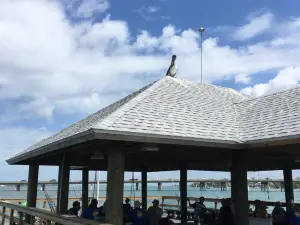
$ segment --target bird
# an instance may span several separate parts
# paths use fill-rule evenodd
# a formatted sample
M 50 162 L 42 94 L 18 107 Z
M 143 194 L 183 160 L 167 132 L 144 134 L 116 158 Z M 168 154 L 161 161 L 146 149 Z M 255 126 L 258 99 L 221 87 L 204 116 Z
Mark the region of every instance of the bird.
M 166 76 L 168 76 L 175 77 L 175 76 L 177 72 L 177 65 L 175 63 L 176 59 L 176 55 L 173 55 L 172 57 L 171 64 L 166 74 Z

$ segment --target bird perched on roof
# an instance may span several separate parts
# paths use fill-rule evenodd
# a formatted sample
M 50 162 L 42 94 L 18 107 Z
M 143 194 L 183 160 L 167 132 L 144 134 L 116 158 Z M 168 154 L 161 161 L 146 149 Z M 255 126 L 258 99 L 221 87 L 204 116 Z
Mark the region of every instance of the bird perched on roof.
M 175 76 L 177 72 L 177 65 L 175 63 L 176 59 L 176 55 L 173 55 L 172 57 L 171 64 L 166 74 L 166 76 L 168 76 L 175 77 Z

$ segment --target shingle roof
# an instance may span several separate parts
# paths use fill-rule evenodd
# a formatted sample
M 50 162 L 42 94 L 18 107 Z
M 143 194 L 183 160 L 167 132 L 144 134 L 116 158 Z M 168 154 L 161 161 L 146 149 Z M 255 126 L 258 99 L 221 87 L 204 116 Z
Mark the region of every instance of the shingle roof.
M 212 85 L 202 84 L 178 78 L 166 77 L 150 84 L 138 91 L 124 98 L 72 125 L 52 136 L 32 146 L 18 155 L 22 155 L 29 152 L 39 149 L 56 142 L 91 129 L 99 129 L 109 131 L 115 131 L 127 133 L 151 134 L 169 136 L 173 138 L 192 138 L 200 141 L 215 142 L 228 142 L 234 144 L 257 141 L 269 138 L 276 138 L 291 135 L 296 135 L 300 134 L 300 88 L 295 88 L 288 91 L 253 99 L 232 89 L 220 87 Z
M 291 89 L 277 93 L 260 97 L 239 103 L 236 108 L 237 115 L 237 119 L 239 126 L 239 136 L 242 141 L 246 143 L 264 141 L 268 139 L 283 139 L 289 136 L 290 137 L 300 134 L 300 87 L 296 87 Z

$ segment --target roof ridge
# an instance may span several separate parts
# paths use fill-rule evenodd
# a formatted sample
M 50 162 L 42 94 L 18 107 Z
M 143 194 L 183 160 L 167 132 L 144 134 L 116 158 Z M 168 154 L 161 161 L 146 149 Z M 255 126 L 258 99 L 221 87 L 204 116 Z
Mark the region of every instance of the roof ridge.
M 176 79 L 185 81 L 186 82 L 193 83 L 199 85 L 207 86 L 215 88 L 224 89 L 222 90 L 230 91 L 234 93 L 243 97 L 247 97 L 249 98 L 250 96 L 240 92 L 232 88 L 226 87 L 221 86 L 212 84 L 201 83 L 196 81 L 192 81 L 187 79 L 175 77 L 171 77 L 176 80 Z
M 272 93 L 268 94 L 255 97 L 249 98 L 251 99 L 242 100 L 241 102 L 237 102 L 236 104 L 245 103 L 245 102 L 254 100 L 261 99 L 271 96 L 283 93 L 296 89 L 300 88 L 300 85 L 296 85 L 298 86 L 295 86 L 291 88 L 287 89 Z
M 145 87 L 133 93 L 132 95 L 136 95 L 135 96 L 124 104 L 117 108 L 100 121 L 96 126 L 93 126 L 93 128 L 100 129 L 107 129 L 113 125 L 123 116 L 133 108 L 136 106 L 146 97 L 153 91 L 160 86 L 162 82 L 164 82 L 166 76 L 149 84 Z

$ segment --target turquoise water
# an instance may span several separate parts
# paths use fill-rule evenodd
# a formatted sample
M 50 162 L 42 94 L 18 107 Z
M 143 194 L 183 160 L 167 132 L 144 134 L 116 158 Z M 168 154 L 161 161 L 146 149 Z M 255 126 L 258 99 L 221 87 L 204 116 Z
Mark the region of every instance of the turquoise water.
M 280 189 L 272 189 L 268 192 L 263 192 L 258 188 L 249 188 L 249 200 L 255 200 L 257 199 L 267 201 L 280 201 L 285 202 L 285 197 L 284 192 L 281 192 Z M 231 195 L 230 187 L 226 191 L 222 191 L 218 188 L 213 188 L 201 191 L 199 187 L 188 187 L 188 197 L 196 197 L 203 196 L 207 198 L 218 198 L 220 199 L 232 196 Z M 179 189 L 178 185 L 174 186 L 167 184 L 163 184 L 161 192 L 157 190 L 157 184 L 148 184 L 148 197 L 153 199 L 153 197 L 162 196 L 180 196 Z M 13 186 L 0 186 L 0 199 L 11 198 L 15 198 L 26 199 L 27 191 L 27 186 L 21 186 L 21 191 L 15 191 Z M 124 189 L 124 196 L 133 198 L 136 197 L 141 197 L 141 191 L 135 191 L 135 185 L 133 186 L 134 191 L 131 191 L 131 184 L 125 184 Z M 81 192 L 81 185 L 70 185 L 69 197 L 75 197 L 80 198 L 82 193 Z M 57 185 L 46 185 L 46 191 L 51 198 L 56 198 L 57 194 Z M 106 185 L 101 183 L 100 188 L 100 197 L 106 197 Z M 295 202 L 300 202 L 300 192 L 299 188 L 294 190 L 295 196 Z M 92 186 L 90 186 L 89 197 L 97 196 L 96 195 L 95 191 L 92 190 Z M 43 191 L 38 191 L 38 197 L 43 198 L 44 196 Z M 170 200 L 165 202 L 167 204 L 176 204 L 175 201 Z M 213 203 L 206 202 L 208 207 L 213 207 Z M 150 204 L 152 200 L 150 198 L 148 202 Z M 41 207 L 42 203 L 39 203 L 38 207 Z

